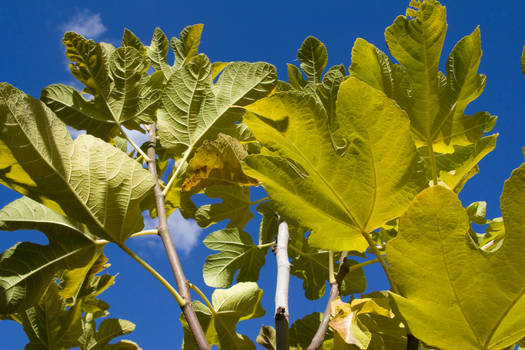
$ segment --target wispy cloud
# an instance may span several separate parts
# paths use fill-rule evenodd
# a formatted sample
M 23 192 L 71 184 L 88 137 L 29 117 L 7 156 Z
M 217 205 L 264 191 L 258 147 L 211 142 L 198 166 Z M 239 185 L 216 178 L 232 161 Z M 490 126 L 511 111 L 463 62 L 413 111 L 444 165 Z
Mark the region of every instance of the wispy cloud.
M 63 32 L 72 31 L 80 34 L 87 38 L 95 39 L 105 32 L 107 29 L 102 22 L 100 14 L 94 13 L 86 9 L 79 11 L 67 22 L 60 27 Z
M 181 251 L 187 254 L 197 245 L 199 237 L 203 230 L 195 221 L 185 219 L 181 214 L 179 210 L 175 210 L 168 219 L 168 226 L 175 246 L 178 251 Z M 144 240 L 147 247 L 154 249 L 160 249 L 163 245 L 157 237 L 150 237 Z M 157 219 L 151 219 L 145 214 L 145 229 L 153 229 L 158 226 Z

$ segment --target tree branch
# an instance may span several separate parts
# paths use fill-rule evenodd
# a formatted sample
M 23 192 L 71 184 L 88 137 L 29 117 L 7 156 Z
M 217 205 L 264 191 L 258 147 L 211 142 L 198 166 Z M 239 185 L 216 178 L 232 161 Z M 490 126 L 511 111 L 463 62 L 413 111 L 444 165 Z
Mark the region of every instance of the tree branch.
M 339 266 L 337 275 L 331 285 L 329 298 L 324 311 L 323 318 L 307 350 L 316 350 L 320 348 L 324 340 L 325 336 L 327 330 L 331 315 L 331 305 L 333 301 L 339 296 L 339 285 L 342 281 L 350 269 L 347 264 L 345 258 L 346 260 L 347 253 L 343 252 L 340 258 L 339 262 Z
M 275 252 L 277 264 L 277 281 L 275 299 L 275 312 L 274 316 L 275 320 L 276 336 L 276 344 L 277 350 L 289 350 L 289 319 L 288 294 L 290 275 L 290 265 L 287 251 L 289 238 L 288 225 L 286 222 L 282 221 L 279 225 L 277 240 L 277 244 Z
M 183 313 L 188 323 L 190 329 L 197 344 L 200 349 L 210 349 L 204 333 L 192 306 L 190 293 L 188 287 L 187 281 L 184 275 L 180 262 L 172 241 L 167 222 L 167 217 L 165 207 L 164 196 L 159 184 L 156 166 L 156 125 L 155 123 L 150 126 L 149 135 L 150 140 L 147 151 L 149 159 L 148 168 L 153 177 L 155 184 L 154 191 L 159 223 L 158 232 L 161 237 L 172 269 L 174 274 L 179 292 L 185 300 L 186 304 L 182 308 Z

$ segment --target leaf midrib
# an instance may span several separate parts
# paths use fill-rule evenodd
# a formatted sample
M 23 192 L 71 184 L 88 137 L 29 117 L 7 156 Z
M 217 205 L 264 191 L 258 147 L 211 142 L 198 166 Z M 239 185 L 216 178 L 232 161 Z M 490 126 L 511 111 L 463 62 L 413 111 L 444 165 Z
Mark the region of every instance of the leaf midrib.
M 14 120 L 16 120 L 18 129 L 20 129 L 28 142 L 26 144 L 30 144 L 33 149 L 48 166 L 66 185 L 69 189 L 73 196 L 80 204 L 84 208 L 91 218 L 99 227 L 103 232 L 106 232 L 105 228 L 98 219 L 94 215 L 84 202 L 79 198 L 77 194 L 74 190 L 69 182 L 58 171 L 53 164 L 49 163 L 48 159 L 41 154 L 37 147 L 33 143 L 33 141 L 26 132 L 19 120 L 16 114 L 12 110 L 10 104 L 6 102 L 8 101 L 4 95 L 3 97 L 6 105 Z M 71 154 L 74 154 L 75 142 L 74 144 L 73 140 L 71 144 L 72 150 Z M 72 173 L 72 165 L 70 164 L 69 172 Z

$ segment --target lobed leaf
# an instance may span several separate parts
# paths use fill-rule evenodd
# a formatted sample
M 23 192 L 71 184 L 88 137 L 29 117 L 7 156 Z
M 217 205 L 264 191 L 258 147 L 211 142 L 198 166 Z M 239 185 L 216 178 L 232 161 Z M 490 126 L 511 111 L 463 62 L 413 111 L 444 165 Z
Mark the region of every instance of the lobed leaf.
M 7 84 L 1 84 L 0 89 L 0 121 L 5 127 L 0 132 L 0 183 L 9 187 L 45 205 L 54 210 L 67 215 L 91 227 L 98 236 L 114 241 L 123 242 L 134 232 L 141 230 L 143 226 L 140 204 L 153 186 L 150 173 L 121 151 L 97 138 L 87 135 L 82 135 L 72 142 L 65 125 L 40 101 L 35 100 Z
M 339 156 L 333 147 L 326 116 L 313 100 L 305 95 L 292 92 L 276 94 L 261 100 L 248 107 L 245 121 L 256 138 L 266 147 L 293 161 L 293 164 L 273 156 L 251 155 L 245 159 L 247 174 L 261 181 L 279 211 L 285 216 L 298 221 L 301 226 L 313 229 L 308 241 L 312 246 L 336 251 L 347 250 L 363 251 L 368 246 L 361 233 L 368 233 L 401 214 L 415 195 L 424 185 L 423 174 L 418 172 L 418 157 L 410 133 L 409 123 L 404 112 L 381 92 L 354 78 L 350 78 L 340 85 L 337 103 L 337 115 L 339 124 L 350 144 L 344 156 Z
M 218 198 L 222 199 L 222 203 L 207 204 L 200 207 L 194 214 L 194 218 L 201 227 L 207 227 L 213 224 L 229 219 L 227 226 L 232 228 L 236 227 L 242 230 L 253 217 L 253 215 L 250 209 L 252 203 L 249 197 L 249 189 L 241 186 L 223 185 L 217 185 L 205 188 L 205 194 L 211 198 Z
M 387 256 L 394 281 L 400 289 L 400 295 L 392 294 L 413 335 L 431 345 L 446 349 L 501 349 L 514 344 L 525 335 L 525 320 L 524 277 L 521 272 L 524 261 L 522 251 L 524 236 L 522 231 L 525 224 L 523 212 L 524 203 L 522 194 L 525 189 L 525 165 L 514 171 L 511 177 L 505 184 L 501 200 L 505 235 L 504 244 L 496 251 L 491 253 L 478 249 L 469 238 L 470 221 L 455 193 L 439 186 L 430 188 L 419 194 L 401 219 L 398 237 L 388 243 Z M 466 274 L 465 266 L 469 267 Z
M 254 282 L 239 283 L 227 289 L 221 289 L 215 290 L 212 296 L 212 302 L 215 312 L 211 312 L 205 305 L 197 301 L 193 303 L 198 319 L 204 330 L 207 340 L 211 346 L 215 345 L 219 348 L 240 350 L 255 349 L 255 346 L 247 336 L 236 333 L 236 326 L 239 321 L 262 317 L 265 313 L 261 306 L 260 302 L 263 292 Z M 181 321 L 184 328 L 184 337 L 182 349 L 186 350 L 197 349 L 197 346 L 187 323 L 185 319 L 181 316 Z
M 230 286 L 233 280 L 234 275 L 238 270 L 237 279 L 238 282 L 256 281 L 258 280 L 260 270 L 265 262 L 265 256 L 269 248 L 261 248 L 254 244 L 249 234 L 236 228 L 234 229 L 225 229 L 213 232 L 203 240 L 205 246 L 213 250 L 221 251 L 219 253 L 208 256 L 203 267 L 203 275 L 205 283 L 209 286 L 218 288 Z

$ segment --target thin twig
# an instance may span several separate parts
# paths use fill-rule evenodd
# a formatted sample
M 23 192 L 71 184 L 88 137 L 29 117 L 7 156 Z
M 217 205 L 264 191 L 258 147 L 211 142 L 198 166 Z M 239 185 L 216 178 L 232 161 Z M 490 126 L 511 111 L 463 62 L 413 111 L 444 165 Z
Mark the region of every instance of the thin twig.
M 275 320 L 276 336 L 276 344 L 277 350 L 289 350 L 289 319 L 288 296 L 290 273 L 290 264 L 287 253 L 289 237 L 288 226 L 286 222 L 282 221 L 279 225 L 278 231 L 276 251 L 275 252 L 277 264 L 277 279 L 275 299 L 275 312 L 274 316 Z
M 148 162 L 150 161 L 150 157 L 148 157 L 134 141 L 127 135 L 122 126 L 120 126 L 120 130 L 126 139 L 131 145 L 143 158 L 146 162 Z
M 399 294 L 399 292 L 395 284 L 394 283 L 387 264 L 381 253 L 377 248 L 374 241 L 373 240 L 370 235 L 366 232 L 362 231 L 362 235 L 367 241 L 369 245 L 369 248 L 374 255 L 376 255 L 376 256 L 380 263 L 383 269 L 391 287 L 392 292 Z
M 175 182 L 183 166 L 186 162 L 192 152 L 192 146 L 190 146 L 186 151 L 185 155 L 183 157 L 180 161 L 179 164 L 169 180 L 165 187 L 162 191 L 163 196 L 167 196 L 166 195 Z M 152 142 L 151 140 L 150 138 L 150 142 Z
M 339 266 L 337 275 L 331 285 L 329 297 L 324 311 L 323 318 L 307 350 L 315 350 L 319 349 L 324 341 L 325 336 L 331 316 L 331 305 L 334 300 L 339 296 L 339 285 L 342 281 L 350 269 L 345 262 L 345 259 L 348 253 L 344 252 L 341 255 L 339 262 Z
M 203 292 L 195 285 L 191 283 L 188 283 L 188 287 L 196 292 L 201 298 L 205 303 L 212 314 L 214 315 L 217 313 L 216 311 L 209 300 Z
M 164 195 L 160 187 L 156 166 L 156 156 L 155 152 L 156 142 L 156 125 L 155 123 L 150 126 L 149 134 L 150 140 L 147 151 L 149 159 L 148 168 L 155 182 L 154 192 L 159 223 L 158 232 L 161 237 L 172 269 L 176 280 L 178 290 L 186 302 L 182 310 L 191 331 L 199 349 L 211 349 L 191 303 L 191 298 L 186 279 L 183 272 L 178 256 L 173 244 L 167 222 L 167 218 L 164 199 Z

